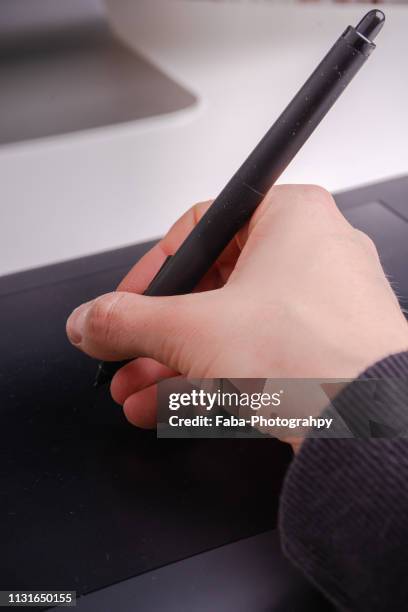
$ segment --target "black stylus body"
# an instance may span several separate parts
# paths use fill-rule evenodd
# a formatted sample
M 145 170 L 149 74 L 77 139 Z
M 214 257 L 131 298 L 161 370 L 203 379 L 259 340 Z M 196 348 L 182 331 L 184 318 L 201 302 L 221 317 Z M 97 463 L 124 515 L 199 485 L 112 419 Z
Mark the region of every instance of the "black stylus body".
M 191 292 L 235 235 L 250 218 L 263 199 L 267 192 L 280 176 L 363 65 L 376 46 L 372 41 L 383 25 L 384 17 L 383 12 L 374 10 L 369 12 L 355 28 L 350 26 L 346 29 L 287 107 L 220 193 L 206 213 L 174 254 L 168 258 L 145 292 L 149 296 L 169 296 Z M 106 362 L 100 364 L 95 385 L 109 381 L 116 371 L 127 362 Z

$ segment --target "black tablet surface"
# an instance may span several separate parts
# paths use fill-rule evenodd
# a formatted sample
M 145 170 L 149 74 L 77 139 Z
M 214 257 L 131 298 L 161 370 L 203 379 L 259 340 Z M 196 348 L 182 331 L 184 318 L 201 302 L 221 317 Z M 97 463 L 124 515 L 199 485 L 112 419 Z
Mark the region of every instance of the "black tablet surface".
M 94 592 L 124 580 L 147 573 L 210 550 L 243 567 L 248 563 L 256 564 L 256 545 L 263 560 L 265 541 L 271 542 L 271 574 L 277 571 L 276 562 L 286 564 L 278 554 L 276 536 L 252 537 L 275 528 L 280 486 L 291 457 L 288 447 L 274 440 L 157 440 L 154 432 L 140 431 L 126 423 L 120 408 L 113 403 L 106 388 L 95 390 L 92 386 L 96 364 L 70 346 L 65 336 L 65 319 L 76 305 L 111 289 L 151 244 L 144 244 L 0 278 L 0 325 L 1 333 L 0 370 L 0 590 L 75 590 L 78 595 Z M 408 306 L 408 176 L 336 195 L 337 203 L 352 223 L 372 236 L 377 244 L 384 265 L 397 290 L 403 306 Z M 240 577 L 240 586 L 258 610 L 255 593 L 269 581 L 267 571 L 257 581 L 250 571 Z M 177 575 L 182 586 L 193 566 L 180 564 L 173 565 L 168 580 L 173 584 Z M 109 601 L 106 590 L 103 600 L 88 595 L 86 610 L 101 610 L 101 601 Z M 216 571 L 218 557 L 202 557 L 204 572 Z M 221 546 L 246 539 L 250 548 L 242 546 L 227 554 Z M 225 593 L 234 581 L 233 573 L 226 571 Z M 278 610 L 281 604 L 271 598 L 269 610 Z M 150 603 L 140 602 L 136 610 L 150 610 Z M 218 582 L 207 578 L 206 592 Z M 143 593 L 142 581 L 130 592 Z M 196 603 L 199 599 L 199 582 L 193 593 Z M 155 610 L 174 608 L 159 607 L 156 591 Z M 227 599 L 223 610 L 232 610 Z M 285 575 L 293 576 L 283 564 Z M 129 589 L 129 582 L 123 582 L 123 589 Z M 306 605 L 308 597 L 298 599 Z

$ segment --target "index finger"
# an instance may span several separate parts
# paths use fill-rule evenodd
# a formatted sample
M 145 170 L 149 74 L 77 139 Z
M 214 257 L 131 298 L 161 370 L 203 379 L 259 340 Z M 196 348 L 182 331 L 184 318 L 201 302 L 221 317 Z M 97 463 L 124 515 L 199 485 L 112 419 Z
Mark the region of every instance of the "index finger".
M 136 293 L 143 293 L 168 256 L 173 255 L 177 250 L 184 240 L 197 224 L 210 206 L 212 201 L 196 203 L 178 219 L 165 236 L 134 265 L 118 286 L 118 290 Z M 201 283 L 199 289 L 213 289 L 217 284 L 223 284 L 231 271 L 240 252 L 239 246 L 235 238 L 223 252 L 217 263 L 218 270 L 211 269 Z
M 183 214 L 173 225 L 164 237 L 135 264 L 120 283 L 117 290 L 138 293 L 143 293 L 168 256 L 173 254 L 192 230 L 210 206 L 211 201 L 207 201 L 196 204 Z

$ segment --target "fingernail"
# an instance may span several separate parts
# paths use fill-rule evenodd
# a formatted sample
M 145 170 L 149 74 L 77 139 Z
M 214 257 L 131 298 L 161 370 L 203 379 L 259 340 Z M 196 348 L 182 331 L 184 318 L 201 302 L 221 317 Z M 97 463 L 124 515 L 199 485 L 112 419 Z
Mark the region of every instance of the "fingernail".
M 67 321 L 67 333 L 70 340 L 73 344 L 80 344 L 82 340 L 84 327 L 87 314 L 91 305 L 93 300 L 83 304 L 74 310 L 69 317 Z

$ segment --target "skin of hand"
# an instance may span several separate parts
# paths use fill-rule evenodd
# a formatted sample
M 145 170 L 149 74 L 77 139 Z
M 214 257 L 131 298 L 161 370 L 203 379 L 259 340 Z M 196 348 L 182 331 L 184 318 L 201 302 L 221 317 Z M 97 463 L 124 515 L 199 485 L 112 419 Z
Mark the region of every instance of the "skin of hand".
M 122 405 L 127 419 L 139 427 L 154 427 L 156 423 L 156 385 L 159 380 L 179 375 L 195 378 L 355 378 L 371 364 L 391 354 L 408 349 L 408 326 L 394 293 L 384 273 L 374 244 L 366 235 L 352 227 L 339 211 L 331 195 L 320 187 L 304 185 L 283 185 L 272 188 L 247 225 L 239 232 L 192 294 L 167 297 L 149 297 L 141 295 L 167 256 L 173 254 L 211 204 L 199 203 L 181 217 L 162 240 L 137 263 L 120 284 L 117 291 L 97 298 L 75 309 L 66 323 L 70 342 L 90 356 L 103 360 L 119 360 L 138 357 L 116 373 L 111 384 L 111 392 L 115 401 Z

